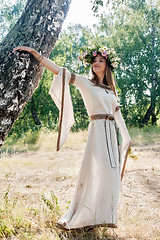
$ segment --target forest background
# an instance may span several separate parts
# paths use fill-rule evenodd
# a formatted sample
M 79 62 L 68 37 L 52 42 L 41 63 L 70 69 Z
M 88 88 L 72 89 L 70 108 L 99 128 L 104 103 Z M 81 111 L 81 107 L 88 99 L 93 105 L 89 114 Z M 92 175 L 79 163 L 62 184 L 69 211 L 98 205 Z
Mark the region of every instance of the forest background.
M 123 191 L 121 195 L 121 205 L 119 211 L 119 227 L 115 230 L 104 228 L 93 231 L 74 234 L 57 232 L 55 225 L 60 216 L 65 212 L 69 205 L 74 192 L 75 184 L 84 153 L 87 136 L 87 129 L 89 121 L 81 96 L 77 88 L 70 86 L 76 122 L 65 145 L 58 153 L 55 151 L 57 135 L 59 113 L 48 92 L 54 75 L 45 68 L 39 85 L 14 124 L 0 152 L 0 239 L 29 240 L 27 239 L 39 240 L 72 239 L 77 240 L 81 239 L 106 240 L 160 240 L 160 207 L 159 203 L 160 193 L 159 189 L 160 179 L 159 167 L 160 151 L 160 74 L 159 65 L 160 61 L 159 34 L 160 0 L 121 0 L 109 1 L 93 0 L 92 4 L 94 13 L 99 21 L 92 28 L 78 24 L 71 24 L 62 31 L 56 44 L 50 54 L 50 59 L 59 65 L 67 68 L 72 72 L 80 74 L 89 74 L 78 59 L 79 49 L 97 42 L 102 45 L 114 48 L 122 60 L 123 68 L 118 68 L 114 75 L 116 81 L 120 107 L 132 140 L 132 146 L 127 161 L 123 183 Z M 26 0 L 18 0 L 13 4 L 11 0 L 1 0 L 0 9 L 0 41 L 2 41 L 19 18 L 26 4 Z M 106 5 L 107 12 L 101 12 L 104 1 Z
M 103 1 L 94 1 L 93 5 L 93 9 L 99 20 L 99 24 L 94 24 L 92 29 L 83 26 L 79 24 L 74 25 L 70 24 L 66 29 L 62 31 L 59 38 L 50 55 L 50 59 L 60 66 L 64 66 L 72 72 L 80 74 L 88 74 L 85 68 L 78 59 L 79 48 L 91 45 L 97 42 L 102 45 L 114 48 L 122 60 L 123 68 L 118 68 L 114 74 L 117 85 L 120 106 L 122 113 L 127 125 L 141 127 L 148 124 L 155 125 L 160 125 L 160 82 L 159 77 L 160 73 L 159 66 L 160 61 L 159 40 L 159 27 L 160 5 L 159 1 L 136 0 L 134 1 L 115 1 L 113 5 L 108 3 L 107 12 L 99 13 L 99 8 L 103 5 Z M 53 74 L 45 68 L 42 78 L 38 87 L 18 118 L 9 134 L 19 137 L 25 133 L 38 130 L 44 128 L 57 131 L 58 125 L 58 110 L 55 105 L 48 92 L 53 78 Z M 15 23 L 20 16 L 26 2 L 25 0 L 20 0 L 13 4 L 11 2 L 2 0 L 0 13 L 0 40 L 2 40 Z M 73 104 L 76 123 L 72 129 L 74 131 L 83 130 L 88 127 L 89 119 L 82 99 L 79 92 L 75 87 L 71 86 L 71 93 Z

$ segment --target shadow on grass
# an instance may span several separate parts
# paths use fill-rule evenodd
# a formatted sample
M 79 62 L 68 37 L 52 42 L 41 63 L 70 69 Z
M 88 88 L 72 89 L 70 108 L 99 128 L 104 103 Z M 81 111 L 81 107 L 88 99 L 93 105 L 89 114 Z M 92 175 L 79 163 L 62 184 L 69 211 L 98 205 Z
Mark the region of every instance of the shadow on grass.
M 57 235 L 58 235 L 60 240 L 67 240 L 65 239 L 74 240 L 108 240 L 124 240 L 124 238 L 119 238 L 115 232 L 114 231 L 113 229 L 111 232 L 111 230 L 107 228 L 104 228 L 100 227 L 102 228 L 98 228 L 92 229 L 93 230 L 86 232 L 88 231 L 80 231 L 72 230 L 72 231 L 56 230 Z

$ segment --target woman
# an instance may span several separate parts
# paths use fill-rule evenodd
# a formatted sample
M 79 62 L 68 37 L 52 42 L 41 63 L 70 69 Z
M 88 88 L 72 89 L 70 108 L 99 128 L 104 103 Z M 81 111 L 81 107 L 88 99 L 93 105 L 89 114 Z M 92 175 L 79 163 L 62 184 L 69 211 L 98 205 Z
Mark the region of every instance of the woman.
M 65 215 L 59 221 L 57 226 L 66 230 L 87 227 L 104 226 L 116 228 L 118 223 L 117 216 L 117 211 L 120 187 L 126 160 L 131 143 L 130 137 L 120 111 L 117 100 L 117 96 L 112 72 L 117 65 L 116 61 L 119 61 L 113 49 L 95 47 L 96 48 L 89 48 L 81 54 L 80 59 L 91 65 L 92 73 L 92 78 L 88 79 L 83 76 L 72 74 L 64 68 L 61 68 L 45 57 L 41 55 L 34 49 L 27 47 L 19 46 L 12 51 L 26 51 L 30 53 L 47 68 L 52 71 L 55 75 L 49 92 L 60 111 L 60 119 L 59 134 L 57 144 L 57 151 L 62 146 L 66 139 L 70 129 L 74 122 L 73 111 L 69 88 L 69 84 L 73 84 L 79 88 L 89 115 L 91 120 L 89 125 L 88 136 L 84 157 L 79 174 L 73 199 L 69 208 Z M 118 140 L 118 126 L 122 136 L 122 143 L 120 144 Z

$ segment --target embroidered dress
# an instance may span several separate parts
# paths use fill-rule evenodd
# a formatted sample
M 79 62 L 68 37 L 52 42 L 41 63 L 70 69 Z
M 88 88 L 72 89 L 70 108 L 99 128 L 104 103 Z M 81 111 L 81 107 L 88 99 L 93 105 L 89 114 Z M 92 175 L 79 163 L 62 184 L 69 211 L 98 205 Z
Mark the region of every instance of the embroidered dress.
M 119 194 L 121 182 L 121 175 L 124 169 L 124 162 L 130 143 L 130 137 L 118 106 L 116 97 L 112 90 L 106 89 L 99 86 L 95 86 L 90 80 L 83 76 L 77 75 L 73 75 L 67 70 L 61 68 L 59 74 L 54 78 L 49 92 L 60 111 L 60 125 L 57 150 L 62 146 L 66 139 L 70 129 L 74 122 L 73 111 L 69 88 L 69 83 L 74 84 L 79 89 L 89 116 L 92 117 L 88 129 L 88 137 L 84 156 L 79 173 L 74 195 L 68 210 L 58 222 L 67 229 L 71 229 L 82 228 L 86 226 L 100 226 L 117 227 L 118 222 L 117 211 L 119 198 Z M 121 145 L 118 146 L 117 127 L 119 127 L 123 140 Z

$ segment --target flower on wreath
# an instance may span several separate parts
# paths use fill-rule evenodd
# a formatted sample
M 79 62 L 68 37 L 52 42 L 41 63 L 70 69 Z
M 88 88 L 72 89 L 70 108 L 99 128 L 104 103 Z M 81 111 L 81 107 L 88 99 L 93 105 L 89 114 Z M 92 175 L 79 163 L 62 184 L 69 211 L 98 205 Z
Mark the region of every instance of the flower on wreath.
M 83 48 L 81 48 L 79 57 L 78 57 L 80 61 L 81 61 L 86 65 L 84 66 L 89 65 L 93 63 L 95 57 L 100 55 L 106 58 L 109 67 L 110 67 L 113 72 L 114 70 L 114 69 L 118 67 L 118 64 L 121 59 L 117 56 L 116 52 L 113 48 L 109 48 L 105 46 L 103 47 L 99 47 L 101 46 L 97 45 L 93 47 Z

